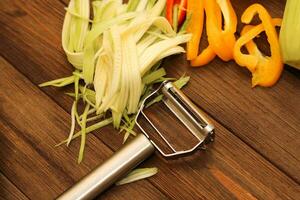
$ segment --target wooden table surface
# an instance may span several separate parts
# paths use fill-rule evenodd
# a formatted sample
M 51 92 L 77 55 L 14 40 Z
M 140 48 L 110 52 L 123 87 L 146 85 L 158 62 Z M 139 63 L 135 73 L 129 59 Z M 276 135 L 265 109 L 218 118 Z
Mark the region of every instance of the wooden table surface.
M 274 199 L 300 199 L 300 193 L 300 86 L 299 71 L 286 67 L 279 82 L 273 88 L 251 87 L 251 75 L 247 70 L 238 66 L 233 61 L 226 63 L 216 59 L 207 66 L 200 68 L 189 68 L 184 55 L 168 58 L 164 64 L 169 76 L 178 77 L 185 73 L 192 78 L 184 91 L 194 102 L 211 116 L 216 127 L 216 141 L 205 151 L 200 151 L 190 157 L 174 161 L 166 160 L 155 154 L 141 165 L 145 167 L 159 167 L 159 173 L 151 178 L 122 186 L 113 186 L 98 199 Z M 46 81 L 69 75 L 73 69 L 68 63 L 61 47 L 61 31 L 67 0 L 0 0 L 0 39 L 0 153 L 0 199 L 53 199 L 110 156 L 121 146 L 122 138 L 110 125 L 88 136 L 84 162 L 78 166 L 76 162 L 79 144 L 78 139 L 68 148 L 64 146 L 57 148 L 53 146 L 68 136 L 70 121 L 70 111 L 72 99 L 64 95 L 65 89 L 49 88 L 40 88 L 36 85 Z M 281 0 L 260 1 L 256 0 L 231 0 L 239 18 L 246 7 L 255 2 L 260 2 L 269 10 L 273 17 L 282 17 L 285 1 Z M 267 47 L 264 41 L 263 49 Z

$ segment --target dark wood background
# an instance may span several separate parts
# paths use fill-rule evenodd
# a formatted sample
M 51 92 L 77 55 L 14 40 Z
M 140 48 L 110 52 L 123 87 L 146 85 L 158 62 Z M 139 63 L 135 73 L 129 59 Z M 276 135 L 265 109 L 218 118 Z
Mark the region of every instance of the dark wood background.
M 190 157 L 174 161 L 166 160 L 155 154 L 141 165 L 145 167 L 159 167 L 159 173 L 154 177 L 123 186 L 113 186 L 98 199 L 300 199 L 300 183 L 300 88 L 299 71 L 286 67 L 279 82 L 273 88 L 251 87 L 250 73 L 233 62 L 226 63 L 216 59 L 207 66 L 200 68 L 189 68 L 183 55 L 169 58 L 164 63 L 169 76 L 178 77 L 185 73 L 191 77 L 190 84 L 183 90 L 194 102 L 211 116 L 216 127 L 216 141 L 205 151 L 200 151 Z M 67 0 L 0 0 L 0 21 L 1 25 L 0 38 L 0 153 L 0 199 L 53 199 L 110 156 L 121 146 L 122 138 L 110 125 L 88 136 L 84 162 L 80 166 L 76 163 L 79 141 L 75 141 L 69 148 L 64 146 L 57 148 L 53 146 L 67 136 L 69 130 L 71 99 L 64 94 L 65 89 L 49 88 L 40 88 L 36 85 L 46 81 L 69 75 L 73 69 L 68 63 L 61 47 L 61 31 Z M 247 0 L 243 1 L 231 0 L 239 18 L 246 7 L 255 2 L 260 2 L 269 10 L 273 17 L 282 17 L 285 1 L 281 0 Z M 262 46 L 266 49 L 266 41 Z

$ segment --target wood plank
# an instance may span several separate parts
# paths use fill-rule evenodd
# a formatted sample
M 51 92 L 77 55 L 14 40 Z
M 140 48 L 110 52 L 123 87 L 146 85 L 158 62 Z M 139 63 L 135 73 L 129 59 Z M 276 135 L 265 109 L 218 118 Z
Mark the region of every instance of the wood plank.
M 52 76 L 58 77 L 59 76 L 66 76 L 70 74 L 72 70 L 71 66 L 67 61 L 65 55 L 62 50 L 61 43 L 61 31 L 64 15 L 62 11 L 65 7 L 60 2 L 44 1 L 37 1 L 29 3 L 23 0 L 24 1 L 0 1 L 1 14 L 1 18 L 0 22 L 1 26 L 1 42 L 0 47 L 4 52 L 15 51 L 14 54 L 19 56 L 15 57 L 21 62 L 17 62 L 20 67 L 19 70 L 27 76 L 29 75 L 37 77 L 38 76 L 43 76 L 44 78 L 49 80 L 54 78 Z M 50 88 L 46 88 L 46 90 L 50 89 L 51 92 L 55 93 L 56 98 L 63 102 L 68 99 L 65 95 L 61 95 L 61 91 L 54 90 Z M 36 63 L 42 60 L 39 58 L 43 58 L 43 71 L 38 71 L 34 70 L 30 72 L 30 66 L 35 66 Z M 8 54 L 2 54 L 8 61 Z M 51 63 L 52 67 L 48 67 L 47 63 Z M 37 56 L 27 56 L 32 54 Z M 26 64 L 22 61 L 26 59 Z M 68 108 L 72 108 L 71 107 L 68 103 Z M 9 36 L 10 32 L 14 34 Z M 51 73 L 51 76 L 46 75 Z M 24 41 L 28 41 L 25 44 Z M 15 64 L 16 59 L 13 63 Z M 6 19 L 5 21 L 1 19 Z M 15 44 L 14 46 L 11 42 Z
M 178 182 L 175 177 L 177 177 L 180 181 L 179 185 L 184 185 L 192 190 L 196 190 L 192 194 L 197 194 L 199 188 L 201 192 L 198 198 L 203 197 L 210 199 L 230 199 L 234 198 L 243 199 L 242 194 L 247 194 L 248 198 L 244 199 L 250 199 L 254 198 L 261 199 L 291 199 L 296 198 L 300 191 L 299 184 L 293 183 L 290 189 L 290 184 L 287 178 L 283 178 L 281 172 L 265 160 L 241 141 L 235 137 L 217 122 L 213 121 L 216 126 L 217 134 L 216 141 L 204 152 L 200 152 L 190 157 L 185 158 L 181 160 L 169 161 L 165 161 L 168 165 L 167 169 L 163 166 L 162 162 L 157 162 L 150 160 L 148 166 L 152 163 L 161 169 L 161 174 L 150 180 L 164 191 L 171 195 L 172 198 L 185 199 L 186 195 L 177 197 L 178 193 L 184 194 L 182 189 L 177 189 L 167 184 L 169 182 Z M 295 195 L 289 196 L 284 190 L 289 188 Z M 277 184 L 281 184 L 280 188 L 274 189 Z M 232 196 L 228 196 L 224 191 L 230 192 Z M 166 184 L 159 184 L 159 181 L 165 182 Z M 235 191 L 238 187 L 240 192 Z M 277 189 L 282 192 L 276 193 Z
M 299 130 L 299 94 L 299 78 L 285 70 L 280 82 L 275 86 L 269 89 L 261 88 L 250 89 L 250 73 L 246 70 L 239 67 L 233 62 L 223 63 L 218 58 L 206 67 L 195 69 L 188 68 L 182 56 L 169 58 L 165 65 L 170 76 L 178 76 L 186 73 L 192 77 L 190 85 L 186 90 L 190 97 L 217 120 L 233 132 L 240 138 L 294 179 L 299 183 L 300 177 L 299 168 L 300 164 L 298 156 L 300 140 L 298 136 Z M 43 1 L 20 3 L 13 1 L 1 1 L 3 10 L 0 20 L 3 28 L 1 32 L 2 42 L 1 49 L 2 55 L 12 63 L 36 84 L 70 74 L 71 68 L 67 62 L 60 46 L 60 36 L 64 12 L 62 3 L 57 2 Z M 64 95 L 62 91 L 51 88 L 42 89 L 52 96 L 63 107 L 69 110 L 71 105 L 70 100 Z M 279 17 L 282 13 L 285 1 L 270 1 L 266 4 L 262 1 L 255 1 L 263 4 L 274 17 Z M 239 17 L 244 9 L 254 1 L 235 1 L 233 3 Z M 51 6 L 53 13 L 49 12 L 49 6 Z
M 159 174 L 149 180 L 158 188 L 175 199 L 197 199 L 202 198 L 215 199 L 224 198 L 231 199 L 242 193 L 239 191 L 247 191 L 248 196 L 265 199 L 272 199 L 273 197 L 289 199 L 295 199 L 299 193 L 299 186 L 264 159 L 222 126 L 216 122 L 217 128 L 217 140 L 207 152 L 198 153 L 192 157 L 176 161 L 171 161 L 165 160 L 159 157 L 154 157 L 144 164 L 148 166 L 158 166 L 160 170 Z M 44 63 L 42 59 L 44 55 L 37 56 L 35 50 L 29 52 L 24 48 L 25 44 L 45 42 L 31 36 L 30 31 L 19 26 L 19 31 L 26 36 L 26 41 L 20 38 L 18 39 L 19 45 L 16 51 L 19 61 L 23 58 L 27 58 L 26 63 L 16 62 L 7 53 L 3 54 L 23 73 L 32 81 L 36 84 L 44 81 L 48 78 L 56 78 L 50 70 L 44 77 L 32 75 L 31 70 L 38 74 L 44 69 L 50 68 L 50 66 L 54 68 L 59 67 L 62 71 L 60 77 L 70 69 L 64 68 L 63 61 L 58 60 L 60 53 L 54 53 L 53 57 L 58 57 L 53 60 L 60 62 L 59 66 L 54 65 L 50 62 Z M 115 150 L 120 146 L 120 137 L 113 136 L 114 130 L 110 127 L 106 127 L 100 131 L 98 137 Z M 70 99 L 57 98 L 56 94 L 62 96 L 62 90 L 47 89 L 43 90 L 60 104 L 60 105 L 68 110 L 70 103 Z M 5 41 L 12 46 L 17 46 L 14 39 L 18 35 L 14 35 L 10 40 L 7 36 Z M 41 15 L 40 11 L 35 9 L 33 5 L 30 15 Z M 53 2 L 48 2 L 52 7 L 61 6 Z M 178 74 L 186 69 L 181 65 Z M 32 18 L 26 15 L 27 19 L 22 19 L 23 22 Z M 26 5 L 28 7 L 35 3 L 30 2 Z M 45 30 L 41 30 L 41 34 L 45 35 Z M 46 22 L 45 19 L 41 19 L 40 23 Z M 59 29 L 58 27 L 53 27 L 49 26 L 48 28 Z M 47 39 L 47 43 L 53 41 L 52 39 Z M 266 174 L 271 177 L 265 178 Z M 6 26 L 11 26 L 8 22 Z M 129 185 L 134 186 L 136 183 Z M 42 50 L 46 51 L 46 48 Z
M 7 200 L 28 200 L 28 198 L 17 188 L 1 173 L 0 174 L 0 199 Z
M 170 74 L 175 74 L 180 75 L 184 73 L 191 76 L 190 86 L 186 88 L 186 92 L 193 101 L 209 113 L 219 122 L 234 133 L 237 136 L 285 172 L 299 183 L 300 179 L 300 161 L 298 156 L 300 149 L 300 139 L 299 135 L 300 125 L 298 122 L 300 121 L 300 83 L 299 74 L 293 74 L 285 70 L 279 82 L 273 88 L 266 88 L 258 87 L 251 89 L 251 74 L 244 68 L 242 68 L 233 62 L 226 63 L 217 59 L 205 67 L 196 69 L 183 69 L 188 64 L 182 55 L 169 59 L 165 66 Z M 262 4 L 266 7 L 273 17 L 282 17 L 285 1 L 259 1 L 255 0 L 247 1 L 237 1 L 233 0 L 232 2 L 239 18 L 244 9 L 253 3 L 258 2 Z M 263 41 L 262 50 L 267 50 L 266 39 L 264 35 L 260 41 Z
M 1 77 L 0 82 L 1 87 L 0 94 L 1 109 L 0 118 L 0 139 L 1 151 L 0 170 L 19 188 L 31 199 L 52 199 L 69 187 L 111 155 L 112 151 L 99 140 L 92 135 L 88 138 L 86 148 L 86 155 L 83 163 L 79 165 L 76 161 L 78 149 L 79 141 L 77 141 L 69 148 L 54 148 L 55 144 L 64 139 L 68 130 L 69 115 L 63 109 L 59 107 L 48 97 L 33 85 L 2 58 L 1 57 L 0 62 Z M 148 181 L 142 181 L 132 187 L 116 187 L 113 194 L 110 190 L 106 194 L 107 199 L 114 199 L 115 194 L 121 194 L 117 199 L 126 199 L 129 195 L 143 199 L 165 199 L 166 197 L 156 189 Z

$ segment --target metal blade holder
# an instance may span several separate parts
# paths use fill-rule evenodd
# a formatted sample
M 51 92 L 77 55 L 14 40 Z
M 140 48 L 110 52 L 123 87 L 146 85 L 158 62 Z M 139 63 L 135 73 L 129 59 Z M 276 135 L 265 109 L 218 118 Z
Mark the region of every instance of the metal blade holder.
M 131 140 L 125 144 L 108 159 L 104 163 L 97 167 L 84 177 L 78 182 L 59 196 L 57 199 L 62 200 L 74 200 L 93 199 L 111 185 L 123 177 L 144 160 L 150 156 L 156 149 L 165 157 L 183 156 L 192 153 L 198 149 L 203 147 L 214 139 L 214 127 L 210 122 L 206 114 L 197 107 L 184 93 L 174 86 L 172 82 L 164 81 L 157 89 L 144 99 L 136 116 L 135 121 L 137 125 L 143 134 L 139 134 Z M 145 112 L 147 102 L 152 99 L 161 95 L 162 95 L 162 102 L 176 117 L 196 139 L 196 143 L 181 150 L 177 150 L 162 132 L 157 127 Z M 145 129 L 144 125 L 140 122 L 140 118 L 144 118 L 146 122 L 156 133 L 162 140 L 170 150 L 169 152 L 165 150 L 153 140 Z

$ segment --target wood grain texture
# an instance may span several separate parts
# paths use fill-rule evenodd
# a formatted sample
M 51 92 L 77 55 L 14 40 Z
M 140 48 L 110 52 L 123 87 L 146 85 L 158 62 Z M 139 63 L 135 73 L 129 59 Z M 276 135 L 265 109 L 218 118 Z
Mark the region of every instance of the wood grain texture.
M 300 145 L 300 139 L 299 135 L 300 131 L 300 81 L 300 77 L 285 70 L 279 82 L 273 88 L 266 88 L 258 87 L 251 89 L 251 75 L 248 70 L 240 67 L 232 61 L 227 63 L 217 59 L 208 65 L 199 69 L 183 68 L 188 65 L 183 56 L 178 56 L 170 58 L 166 64 L 166 68 L 170 74 L 175 73 L 178 75 L 185 73 L 191 76 L 190 86 L 186 88 L 186 92 L 193 101 L 208 112 L 219 122 L 262 155 L 288 174 L 299 183 L 300 179 L 299 159 Z M 282 17 L 284 5 L 285 1 L 231 1 L 239 18 L 246 7 L 255 2 L 259 2 L 266 7 L 273 17 Z M 264 40 L 261 46 L 264 51 L 267 47 L 266 37 L 262 37 Z M 178 66 L 181 66 L 179 71 Z
M 191 83 L 187 90 L 189 97 L 240 138 L 299 183 L 300 177 L 299 169 L 300 163 L 297 154 L 300 146 L 299 131 L 299 101 L 299 78 L 285 70 L 279 83 L 271 89 L 259 88 L 252 89 L 250 85 L 250 73 L 233 62 L 226 63 L 216 59 L 207 66 L 197 69 L 190 69 L 183 56 L 169 58 L 165 64 L 169 76 L 179 76 L 185 73 L 191 76 Z M 23 4 L 12 1 L 1 1 L 3 10 L 1 18 L 2 29 L 0 34 L 2 39 L 1 49 L 3 56 L 13 64 L 36 84 L 70 74 L 72 67 L 68 64 L 60 45 L 60 39 L 64 10 L 64 5 L 57 1 L 40 1 Z M 45 88 L 44 91 L 51 95 L 56 102 L 69 110 L 71 106 L 70 102 L 61 90 L 56 90 L 52 88 Z M 270 1 L 266 4 L 262 1 L 255 1 L 263 3 L 274 17 L 281 17 L 285 1 Z M 254 1 L 232 1 L 239 17 L 242 11 Z M 51 12 L 48 11 L 51 6 Z
M 69 187 L 111 155 L 112 151 L 99 140 L 92 135 L 87 140 L 85 161 L 79 166 L 76 161 L 79 141 L 67 148 L 54 148 L 55 145 L 65 138 L 69 125 L 68 123 L 69 115 L 23 76 L 4 60 L 1 57 L 0 62 L 1 77 L 0 82 L 1 87 L 0 94 L 1 107 L 0 112 L 0 139 L 1 151 L 0 170 L 19 188 L 31 199 L 52 199 Z M 146 181 L 142 181 L 133 187 L 116 187 L 114 193 L 108 191 L 106 195 L 109 199 L 113 199 L 114 195 L 120 193 L 119 199 L 127 199 L 128 196 L 133 195 L 141 199 L 162 199 L 166 198 L 156 188 Z
M 296 199 L 299 195 L 299 185 L 271 164 L 278 166 L 296 180 L 299 175 L 299 163 L 295 151 L 299 146 L 299 137 L 294 133 L 289 133 L 277 124 L 288 125 L 288 130 L 294 130 L 298 126 L 295 120 L 299 119 L 299 112 L 290 117 L 287 113 L 292 113 L 299 97 L 294 94 L 295 84 L 299 84 L 299 79 L 289 72 L 285 72 L 281 81 L 271 89 L 259 89 L 251 90 L 250 85 L 249 73 L 232 63 L 224 63 L 216 60 L 207 67 L 199 69 L 187 68 L 187 64 L 182 57 L 173 57 L 165 62 L 170 76 L 179 76 L 186 72 L 193 78 L 185 91 L 188 96 L 216 119 L 217 139 L 206 152 L 199 152 L 191 157 L 178 160 L 166 160 L 158 156 L 150 158 L 143 166 L 156 166 L 160 169 L 159 174 L 149 179 L 152 184 L 169 197 L 173 199 L 241 199 L 245 197 L 264 199 Z M 0 22 L 3 28 L 0 33 L 2 42 L 0 46 L 3 56 L 35 85 L 48 80 L 68 75 L 72 69 L 66 60 L 60 45 L 60 34 L 64 12 L 63 5 L 58 1 L 30 1 L 25 3 L 14 1 L 2 1 Z M 105 127 L 95 133 L 96 137 L 101 139 L 106 145 L 115 150 L 120 147 L 122 136 L 117 136 L 112 127 Z M 42 90 L 65 110 L 59 109 L 54 113 L 70 111 L 71 99 L 63 95 L 64 89 L 44 88 Z M 122 192 L 118 192 L 118 186 L 111 189 L 101 198 L 126 199 L 126 191 L 132 188 L 143 191 L 143 186 L 149 181 L 143 181 L 119 187 Z M 78 146 L 78 142 L 69 149 L 62 147 L 48 154 L 60 155 L 71 151 L 69 159 L 72 159 L 73 163 L 64 163 L 63 168 L 76 168 L 75 161 Z M 61 139 L 65 137 L 67 133 L 68 119 L 66 119 L 63 133 L 55 133 L 52 137 Z M 271 0 L 269 5 L 274 5 L 278 11 L 284 2 L 275 3 Z M 91 136 L 88 141 L 93 149 L 96 138 Z M 155 189 L 153 199 L 163 198 L 159 192 Z M 279 137 L 279 132 L 273 133 L 278 128 L 284 134 L 285 138 Z M 107 158 L 108 154 L 96 158 L 102 160 Z M 91 156 L 87 151 L 85 159 L 89 160 Z M 12 172 L 7 170 L 5 174 L 12 177 Z M 3 124 L 8 131 L 12 128 L 7 125 Z M 278 117 L 277 114 L 281 114 L 285 110 L 283 117 Z M 283 102 L 280 96 L 288 97 Z M 22 86 L 20 90 L 26 90 L 27 86 Z M 61 184 L 66 186 L 72 184 L 68 182 Z M 23 187 L 22 180 L 16 180 Z M 106 148 L 102 143 L 101 151 Z M 27 146 L 34 146 L 36 141 Z M 282 163 L 282 157 L 287 159 Z M 261 154 L 271 162 L 265 160 Z M 133 198 L 136 194 L 130 193 Z M 285 101 L 290 105 L 285 106 Z M 278 109 L 278 105 L 284 106 Z M 274 123 L 276 129 L 272 128 Z M 246 3 L 241 3 L 245 7 Z M 282 88 L 274 91 L 278 87 Z M 11 121 L 6 119 L 6 123 Z
M 28 200 L 28 198 L 17 188 L 1 173 L 0 174 L 0 199 L 3 200 L 11 199 L 18 200 Z
M 184 195 L 185 188 L 178 188 L 170 186 L 170 183 L 175 182 L 180 185 L 184 185 L 193 190 L 192 194 L 196 195 L 195 199 L 199 198 L 216 199 L 230 199 L 234 198 L 243 199 L 244 192 L 240 192 L 240 196 L 237 191 L 247 191 L 248 196 L 254 197 L 260 199 L 283 199 L 296 198 L 300 191 L 299 185 L 295 183 L 290 186 L 288 179 L 283 177 L 281 173 L 277 169 L 251 149 L 227 130 L 215 121 L 212 122 L 216 125 L 217 135 L 216 140 L 206 151 L 197 153 L 195 155 L 180 160 L 166 161 L 162 158 L 160 162 L 148 161 L 154 165 L 158 166 L 162 173 L 150 180 L 173 198 L 186 199 L 186 196 L 178 196 L 178 194 Z M 291 189 L 290 194 L 283 192 L 287 189 Z M 166 167 L 161 163 L 165 162 L 169 165 Z M 283 193 L 277 193 L 278 188 Z M 291 193 L 295 193 L 296 196 L 290 196 Z M 161 181 L 167 184 L 160 184 Z M 230 196 L 226 195 L 229 191 Z M 223 180 L 225 176 L 227 181 Z M 179 180 L 175 180 L 177 176 Z

